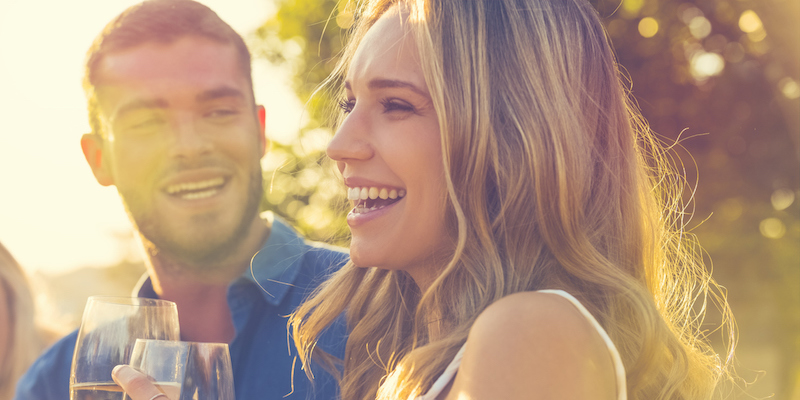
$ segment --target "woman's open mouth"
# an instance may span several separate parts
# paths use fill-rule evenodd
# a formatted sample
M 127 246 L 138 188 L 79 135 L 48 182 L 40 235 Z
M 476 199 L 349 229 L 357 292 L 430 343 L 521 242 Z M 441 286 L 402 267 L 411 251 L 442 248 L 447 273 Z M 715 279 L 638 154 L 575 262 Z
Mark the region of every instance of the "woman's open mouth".
M 351 213 L 358 214 L 362 214 L 381 209 L 395 203 L 403 198 L 406 193 L 404 189 L 369 187 L 354 187 L 348 189 L 348 199 L 353 203 L 354 207 Z

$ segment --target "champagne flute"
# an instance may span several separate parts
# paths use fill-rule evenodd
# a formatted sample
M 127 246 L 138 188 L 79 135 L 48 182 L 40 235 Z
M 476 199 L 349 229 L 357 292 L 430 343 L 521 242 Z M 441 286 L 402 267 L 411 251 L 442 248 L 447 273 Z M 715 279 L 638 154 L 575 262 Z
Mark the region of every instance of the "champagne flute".
M 72 363 L 70 379 L 70 400 L 123 400 L 124 394 L 120 387 L 112 380 L 111 371 L 117 364 L 128 364 L 136 339 L 149 339 L 180 340 L 177 306 L 173 302 L 155 299 L 97 296 L 92 296 L 87 301 L 78 335 Z
M 228 345 L 224 343 L 207 343 L 138 339 L 135 344 L 131 358 L 130 366 L 149 376 L 154 385 L 171 400 L 234 400 L 234 391 L 231 360 Z

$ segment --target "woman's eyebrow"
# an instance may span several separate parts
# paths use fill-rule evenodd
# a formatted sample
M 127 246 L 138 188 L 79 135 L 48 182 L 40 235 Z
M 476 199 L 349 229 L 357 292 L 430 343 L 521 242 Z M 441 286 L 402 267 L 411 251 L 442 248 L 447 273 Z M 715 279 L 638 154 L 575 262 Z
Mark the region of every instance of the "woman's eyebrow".
M 421 89 L 416 85 L 408 81 L 393 79 L 376 78 L 368 82 L 368 87 L 371 89 L 396 88 L 405 88 L 410 90 L 422 96 L 429 96 L 426 90 Z M 352 90 L 351 86 L 349 81 L 344 83 L 347 90 Z

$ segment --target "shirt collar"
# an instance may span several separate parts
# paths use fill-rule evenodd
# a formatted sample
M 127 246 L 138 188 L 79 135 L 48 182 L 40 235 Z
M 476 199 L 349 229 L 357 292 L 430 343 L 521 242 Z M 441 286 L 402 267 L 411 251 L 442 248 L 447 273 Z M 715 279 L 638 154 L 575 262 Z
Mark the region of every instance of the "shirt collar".
M 244 281 L 252 282 L 259 286 L 266 301 L 274 306 L 280 304 L 299 273 L 306 247 L 304 240 L 280 218 L 270 212 L 261 214 L 266 223 L 271 226 L 271 232 L 266 242 L 251 260 L 250 266 L 232 285 L 240 284 Z M 134 288 L 133 295 L 139 297 L 158 298 L 157 294 L 154 292 L 149 275 L 145 274 Z

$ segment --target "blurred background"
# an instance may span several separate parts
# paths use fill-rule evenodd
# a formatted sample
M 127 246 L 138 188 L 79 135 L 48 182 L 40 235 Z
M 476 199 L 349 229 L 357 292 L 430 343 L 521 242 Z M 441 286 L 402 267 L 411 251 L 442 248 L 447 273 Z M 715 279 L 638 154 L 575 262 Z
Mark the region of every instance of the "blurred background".
M 725 288 L 738 325 L 737 369 L 747 393 L 732 398 L 766 398 L 800 400 L 800 152 L 800 0 L 592 0 L 604 20 L 632 92 L 652 129 L 667 143 L 673 143 L 691 185 L 696 185 L 687 231 L 698 236 L 708 255 L 714 278 Z M 143 271 L 139 249 L 114 190 L 96 185 L 77 145 L 80 134 L 88 130 L 80 84 L 83 53 L 104 24 L 134 0 L 85 0 L 70 2 L 51 1 L 0 3 L 0 148 L 0 174 L 4 190 L 0 200 L 0 239 L 34 278 L 43 312 L 55 323 L 75 327 L 88 294 L 127 294 Z M 282 215 L 310 238 L 346 245 L 343 190 L 323 152 L 332 135 L 326 116 L 332 101 L 325 93 L 311 94 L 330 71 L 343 42 L 342 33 L 353 23 L 352 6 L 348 1 L 318 0 L 202 0 L 246 38 L 254 56 L 254 79 L 257 100 L 266 106 L 272 150 L 263 162 L 266 191 L 261 207 Z

